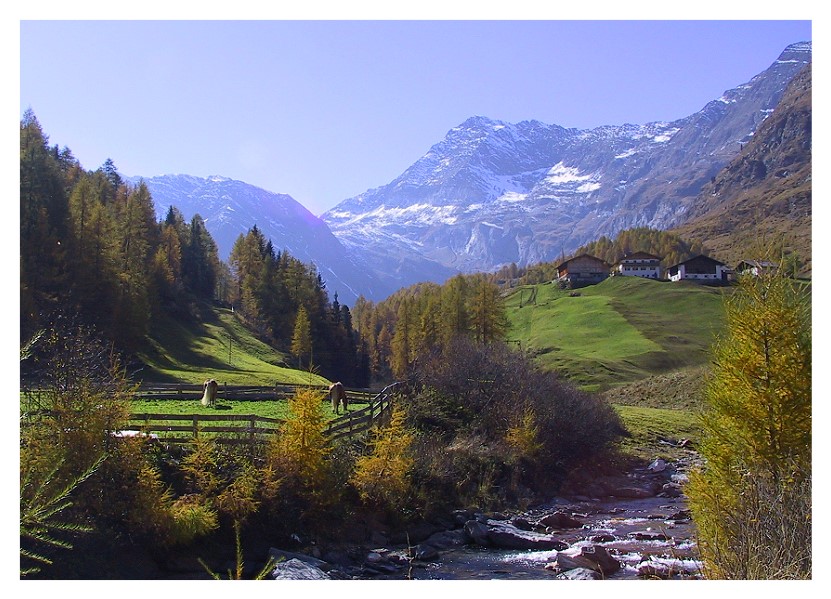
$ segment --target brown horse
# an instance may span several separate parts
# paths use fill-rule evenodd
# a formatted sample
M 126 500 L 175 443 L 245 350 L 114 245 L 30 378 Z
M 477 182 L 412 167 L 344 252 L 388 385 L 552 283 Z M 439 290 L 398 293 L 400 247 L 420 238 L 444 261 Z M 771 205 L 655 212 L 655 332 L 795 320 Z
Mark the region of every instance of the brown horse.
M 339 407 L 342 403 L 345 413 L 346 413 L 348 405 L 348 398 L 344 387 L 341 382 L 337 382 L 329 386 L 329 397 L 331 401 L 332 407 L 336 414 L 339 414 Z
M 213 406 L 215 405 L 218 387 L 217 380 L 211 379 L 205 382 L 203 386 L 204 388 L 203 396 L 201 402 L 203 406 Z

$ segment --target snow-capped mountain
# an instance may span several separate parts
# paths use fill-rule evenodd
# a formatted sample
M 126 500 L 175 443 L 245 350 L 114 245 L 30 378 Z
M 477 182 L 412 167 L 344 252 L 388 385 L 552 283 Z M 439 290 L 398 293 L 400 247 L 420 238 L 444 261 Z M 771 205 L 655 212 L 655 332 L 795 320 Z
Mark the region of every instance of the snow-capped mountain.
M 186 175 L 166 175 L 147 178 L 131 177 L 131 182 L 144 181 L 152 194 L 158 218 L 163 219 L 172 204 L 189 220 L 197 213 L 203 218 L 218 247 L 220 259 L 227 261 L 234 243 L 238 237 L 256 225 L 278 251 L 287 250 L 293 256 L 306 263 L 313 263 L 323 278 L 331 295 L 337 292 L 342 303 L 352 305 L 359 294 L 384 295 L 396 289 L 386 287 L 374 277 L 371 270 L 341 244 L 322 220 L 315 216 L 289 195 L 273 193 L 240 181 L 218 176 L 203 178 Z
M 449 131 L 446 137 L 391 183 L 346 200 L 322 216 L 337 237 L 364 258 L 381 277 L 403 285 L 425 280 L 441 281 L 454 271 L 488 271 L 513 262 L 519 265 L 551 260 L 603 235 L 612 236 L 623 229 L 642 225 L 662 229 L 680 224 L 704 184 L 717 174 L 740 150 L 776 106 L 791 78 L 812 59 L 810 41 L 789 46 L 767 70 L 704 106 L 702 110 L 678 121 L 604 126 L 589 130 L 568 129 L 535 121 L 508 123 L 476 116 Z

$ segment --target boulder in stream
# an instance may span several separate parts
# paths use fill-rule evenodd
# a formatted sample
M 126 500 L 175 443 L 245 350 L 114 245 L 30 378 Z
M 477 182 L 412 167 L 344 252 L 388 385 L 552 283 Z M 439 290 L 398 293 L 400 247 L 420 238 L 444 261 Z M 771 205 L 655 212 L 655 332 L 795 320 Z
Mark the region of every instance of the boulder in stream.
M 617 560 L 610 556 L 604 547 L 597 545 L 589 545 L 558 552 L 556 558 L 556 566 L 561 570 L 569 570 L 577 568 L 587 568 L 599 573 L 605 577 L 615 573 L 621 568 L 621 564 Z
M 497 548 L 523 550 L 560 550 L 568 548 L 567 544 L 546 534 L 520 530 L 506 522 L 495 521 L 491 520 L 488 524 L 487 533 L 487 540 L 490 545 Z
M 279 580 L 328 580 L 329 576 L 320 569 L 313 565 L 295 558 L 293 558 L 287 561 L 278 563 L 270 575 L 272 579 Z
M 559 511 L 544 516 L 538 520 L 537 524 L 541 526 L 557 529 L 569 529 L 580 528 L 583 526 L 583 522 L 569 514 Z

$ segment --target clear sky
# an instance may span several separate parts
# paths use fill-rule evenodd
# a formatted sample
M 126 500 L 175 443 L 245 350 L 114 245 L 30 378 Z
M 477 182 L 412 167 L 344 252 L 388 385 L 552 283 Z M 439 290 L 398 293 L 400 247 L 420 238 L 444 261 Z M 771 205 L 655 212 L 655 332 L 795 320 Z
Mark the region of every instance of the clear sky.
M 740 21 L 422 20 L 328 21 L 262 20 L 239 21 L 133 20 L 20 20 L 20 113 L 31 107 L 53 144 L 69 147 L 87 170 L 99 167 L 109 156 L 122 174 L 148 176 L 176 173 L 200 176 L 222 175 L 292 196 L 317 215 L 348 198 L 393 180 L 464 119 L 477 115 L 510 122 L 529 119 L 581 129 L 607 124 L 640 123 L 685 117 L 770 66 L 788 44 L 812 39 L 812 21 Z

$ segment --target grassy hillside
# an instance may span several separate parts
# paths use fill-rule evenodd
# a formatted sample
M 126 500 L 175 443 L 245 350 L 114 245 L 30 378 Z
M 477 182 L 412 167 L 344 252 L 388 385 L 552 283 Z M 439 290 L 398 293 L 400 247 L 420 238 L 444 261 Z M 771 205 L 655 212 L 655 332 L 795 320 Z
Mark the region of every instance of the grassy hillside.
M 295 384 L 329 384 L 320 376 L 296 370 L 287 366 L 287 357 L 268 345 L 256 339 L 242 324 L 230 309 L 214 307 L 204 308 L 202 322 L 184 322 L 168 317 L 159 319 L 153 323 L 149 348 L 138 357 L 147 365 L 143 370 L 135 375 L 136 379 L 151 382 L 169 382 L 200 383 L 209 378 L 214 378 L 223 383 L 234 385 L 272 385 L 276 383 Z
M 704 286 L 688 283 L 671 283 L 628 277 L 613 277 L 600 284 L 572 291 L 559 289 L 552 283 L 517 288 L 506 298 L 510 327 L 509 338 L 534 354 L 542 365 L 556 371 L 576 384 L 588 389 L 601 390 L 681 369 L 705 364 L 715 335 L 723 323 L 723 294 L 729 292 L 729 288 Z

